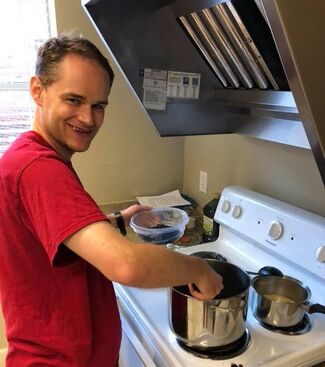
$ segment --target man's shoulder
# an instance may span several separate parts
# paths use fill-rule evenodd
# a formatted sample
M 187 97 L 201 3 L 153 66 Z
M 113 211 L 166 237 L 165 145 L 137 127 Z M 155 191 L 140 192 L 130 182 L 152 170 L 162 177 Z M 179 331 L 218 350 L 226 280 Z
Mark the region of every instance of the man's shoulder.
M 52 148 L 50 147 L 40 135 L 33 131 L 29 131 L 20 135 L 12 144 L 9 148 L 4 154 L 1 159 L 1 165 L 4 170 L 8 171 L 15 171 L 17 170 L 22 171 L 33 162 L 42 159 L 53 159 L 58 160 L 64 162 L 63 158 Z

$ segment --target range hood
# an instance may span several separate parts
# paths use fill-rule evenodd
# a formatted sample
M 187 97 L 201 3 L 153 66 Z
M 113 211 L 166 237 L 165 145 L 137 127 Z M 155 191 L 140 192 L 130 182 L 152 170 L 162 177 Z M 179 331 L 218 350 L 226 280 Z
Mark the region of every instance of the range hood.
M 159 134 L 167 136 L 237 133 L 312 150 L 322 178 L 325 185 L 325 138 L 324 69 L 325 61 L 323 15 L 325 11 L 325 1 L 319 0 L 115 0 L 83 0 L 82 4 L 97 31 L 112 53 L 135 94 L 146 110 Z

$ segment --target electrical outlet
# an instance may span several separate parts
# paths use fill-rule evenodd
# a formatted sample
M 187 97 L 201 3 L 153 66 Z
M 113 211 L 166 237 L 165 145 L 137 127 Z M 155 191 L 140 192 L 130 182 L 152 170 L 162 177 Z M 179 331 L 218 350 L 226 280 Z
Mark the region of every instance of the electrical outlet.
M 205 171 L 201 171 L 200 169 L 199 184 L 199 191 L 204 192 L 202 193 L 207 193 L 207 173 Z

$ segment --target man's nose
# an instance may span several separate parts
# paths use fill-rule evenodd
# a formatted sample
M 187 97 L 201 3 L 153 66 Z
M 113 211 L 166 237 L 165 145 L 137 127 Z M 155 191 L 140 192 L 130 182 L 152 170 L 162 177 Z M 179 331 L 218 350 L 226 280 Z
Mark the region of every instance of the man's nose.
M 86 124 L 88 124 L 92 123 L 93 119 L 92 106 L 87 104 L 82 104 L 84 105 L 80 106 L 78 113 L 78 117 L 80 121 Z

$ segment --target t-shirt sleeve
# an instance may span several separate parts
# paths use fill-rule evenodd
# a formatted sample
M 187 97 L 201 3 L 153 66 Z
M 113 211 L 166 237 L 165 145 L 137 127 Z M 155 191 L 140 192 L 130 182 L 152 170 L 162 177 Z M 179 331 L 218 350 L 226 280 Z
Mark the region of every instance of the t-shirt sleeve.
M 20 178 L 19 186 L 21 210 L 26 212 L 24 218 L 30 218 L 24 223 L 43 246 L 48 255 L 51 262 L 55 265 L 62 265 L 66 261 L 70 262 L 74 255 L 61 243 L 69 236 L 86 226 L 97 221 L 108 220 L 91 197 L 84 189 L 73 169 L 63 162 L 58 159 L 48 159 L 42 158 L 34 161 L 24 170 Z

